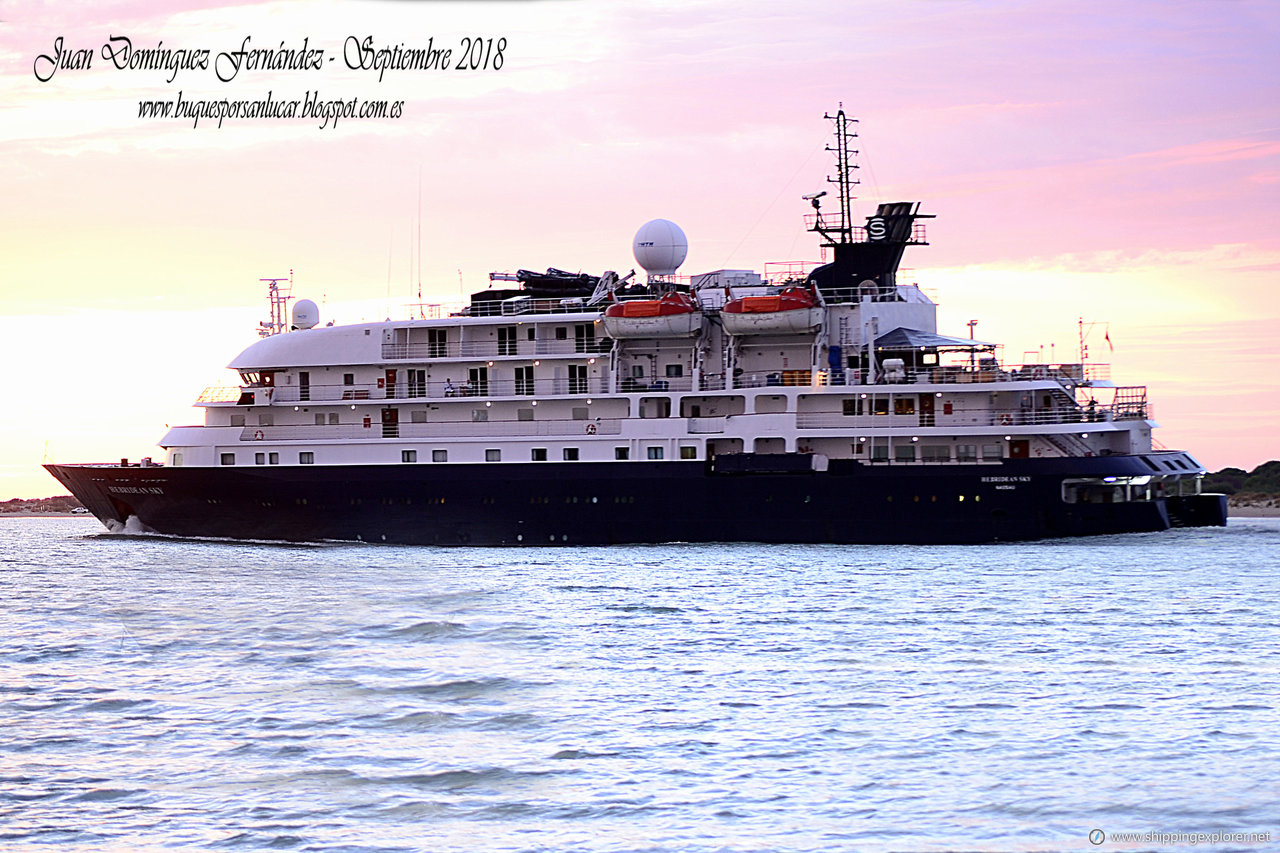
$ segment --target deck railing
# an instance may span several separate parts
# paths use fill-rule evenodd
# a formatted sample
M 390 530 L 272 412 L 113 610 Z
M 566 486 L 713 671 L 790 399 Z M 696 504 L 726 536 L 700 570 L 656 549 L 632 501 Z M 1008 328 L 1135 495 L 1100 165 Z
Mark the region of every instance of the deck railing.
M 1108 406 L 1033 410 L 1017 409 L 990 409 L 954 410 L 950 413 L 913 411 L 908 413 L 899 412 L 880 414 L 869 413 L 846 415 L 835 412 L 802 412 L 797 414 L 797 429 L 892 428 L 919 426 L 929 427 L 972 426 L 1030 426 L 1070 424 L 1086 426 L 1092 423 L 1146 419 L 1152 417 L 1151 406 L 1119 408 Z
M 383 343 L 381 347 L 381 357 L 388 360 L 407 360 L 428 361 L 444 359 L 505 357 L 530 357 L 548 355 L 596 355 L 610 352 L 612 345 L 611 339 L 591 337 L 582 339 L 497 340 L 449 342 Z
M 618 435 L 621 431 L 621 420 L 615 419 L 525 421 L 462 421 L 384 424 L 372 418 L 369 423 L 312 425 L 306 424 L 260 426 L 247 426 L 241 431 L 240 440 L 246 442 L 380 440 L 386 438 L 414 439 L 447 438 L 472 438 L 481 439 L 505 437 L 570 436 Z

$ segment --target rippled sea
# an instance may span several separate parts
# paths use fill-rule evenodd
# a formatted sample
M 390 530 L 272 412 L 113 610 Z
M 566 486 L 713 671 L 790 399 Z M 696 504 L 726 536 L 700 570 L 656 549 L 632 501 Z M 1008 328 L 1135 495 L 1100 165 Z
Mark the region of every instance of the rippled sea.
M 1280 843 L 1280 519 L 1234 519 L 1229 528 L 976 547 L 686 545 L 512 550 L 230 543 L 107 535 L 93 519 L 2 519 L 0 527 L 0 845 L 63 850 L 139 850 L 188 847 L 221 850 L 497 851 L 1050 850 L 1163 849 L 1113 840 L 1118 832 L 1268 833 Z M 1265 849 L 1267 842 L 1199 843 L 1199 849 Z

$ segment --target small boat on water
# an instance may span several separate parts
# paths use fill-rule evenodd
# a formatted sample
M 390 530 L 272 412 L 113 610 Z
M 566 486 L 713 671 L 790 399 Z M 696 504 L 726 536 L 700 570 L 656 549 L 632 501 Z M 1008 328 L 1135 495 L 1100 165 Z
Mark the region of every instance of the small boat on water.
M 656 298 L 628 300 L 611 305 L 604 313 L 603 324 L 608 336 L 615 339 L 691 337 L 702 329 L 703 314 L 696 300 L 689 294 L 676 291 L 670 291 Z
M 777 294 L 758 296 L 746 296 L 728 300 L 721 311 L 721 320 L 727 334 L 738 336 L 776 334 L 809 333 L 821 325 L 824 311 L 821 301 L 813 287 L 786 286 Z

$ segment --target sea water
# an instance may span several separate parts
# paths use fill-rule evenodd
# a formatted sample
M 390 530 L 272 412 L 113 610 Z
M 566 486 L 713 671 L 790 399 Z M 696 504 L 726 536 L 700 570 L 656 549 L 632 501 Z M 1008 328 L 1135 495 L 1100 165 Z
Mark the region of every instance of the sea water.
M 253 544 L 110 535 L 91 519 L 1 519 L 0 533 L 0 846 L 87 851 L 186 847 L 218 850 L 503 851 L 1043 850 L 1158 849 L 1198 838 L 1198 849 L 1266 849 L 1280 839 L 1280 519 L 1235 520 L 1226 528 L 973 547 L 767 546 L 744 544 L 515 549 Z

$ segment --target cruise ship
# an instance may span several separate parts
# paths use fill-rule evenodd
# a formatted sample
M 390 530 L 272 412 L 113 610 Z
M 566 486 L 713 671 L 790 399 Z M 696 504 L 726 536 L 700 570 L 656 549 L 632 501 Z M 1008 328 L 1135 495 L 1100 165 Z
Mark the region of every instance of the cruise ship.
M 805 197 L 825 262 L 769 264 L 763 272 L 733 269 L 678 276 L 688 243 L 676 224 L 654 219 L 635 234 L 634 255 L 646 274 L 493 273 L 489 287 L 454 309 L 419 305 L 408 320 L 322 326 L 315 302 L 293 299 L 284 279 L 269 280 L 271 315 L 256 341 L 231 361 L 240 383 L 207 389 L 196 402 L 204 423 L 170 429 L 160 442 L 163 459 L 45 466 L 110 530 L 194 537 L 451 545 L 566 545 L 714 541 L 777 543 L 972 543 L 1164 530 L 1171 527 L 1226 524 L 1226 497 L 1200 493 L 1205 469 L 1187 452 L 1159 448 L 1146 387 L 1112 383 L 1107 366 L 1080 357 L 1075 363 L 1006 364 L 997 344 L 938 332 L 934 300 L 897 276 L 906 247 L 926 245 L 926 216 L 917 202 L 882 203 L 860 224 L 852 216 L 854 122 L 841 110 L 834 115 L 834 190 Z

